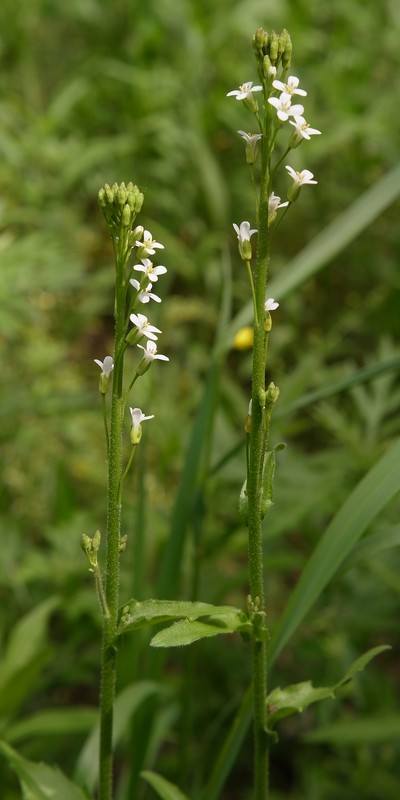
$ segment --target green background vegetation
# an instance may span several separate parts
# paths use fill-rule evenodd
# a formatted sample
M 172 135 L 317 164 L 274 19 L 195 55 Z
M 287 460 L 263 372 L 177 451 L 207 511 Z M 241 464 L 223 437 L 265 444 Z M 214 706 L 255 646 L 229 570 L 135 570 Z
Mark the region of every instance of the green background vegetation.
M 210 425 L 193 427 L 204 398 L 214 344 L 232 278 L 232 316 L 239 312 L 249 294 L 246 275 L 237 253 L 232 223 L 254 218 L 250 186 L 237 129 L 252 129 L 252 119 L 226 92 L 257 76 L 250 42 L 256 27 L 289 29 L 295 47 L 291 71 L 307 89 L 306 118 L 324 133 L 297 149 L 289 163 L 314 171 L 319 185 L 307 188 L 277 233 L 271 270 L 279 302 L 271 343 L 271 377 L 281 388 L 273 438 L 289 445 L 278 458 L 274 508 L 266 522 L 267 594 L 272 628 L 317 541 L 349 492 L 398 436 L 400 389 L 395 369 L 285 414 L 283 409 L 307 393 L 350 381 L 361 370 L 400 357 L 400 251 L 399 204 L 388 201 L 389 188 L 379 180 L 397 166 L 399 149 L 400 7 L 394 0 L 322 2 L 318 0 L 192 0 L 68 0 L 2 0 L 0 11 L 0 527 L 1 736 L 30 759 L 57 762 L 66 773 L 86 780 L 95 766 L 85 747 L 98 694 L 99 614 L 92 582 L 80 546 L 80 535 L 104 528 L 105 457 L 95 358 L 104 358 L 112 344 L 112 257 L 96 195 L 102 183 L 134 180 L 146 195 L 141 221 L 164 245 L 163 305 L 152 310 L 151 321 L 163 330 L 160 350 L 170 356 L 170 365 L 156 364 L 141 383 L 133 403 L 156 416 L 143 433 L 140 468 L 127 485 L 124 525 L 129 538 L 122 577 L 122 598 L 174 595 L 242 606 L 246 592 L 246 535 L 237 515 L 237 500 L 244 473 L 243 426 L 249 398 L 250 354 L 229 349 L 213 366 L 219 384 L 208 404 Z M 312 678 L 316 686 L 334 684 L 360 652 L 385 642 L 393 646 L 342 692 L 340 702 L 328 701 L 284 722 L 272 758 L 273 799 L 396 800 L 400 794 L 398 618 L 400 609 L 399 502 L 392 501 L 371 524 L 366 541 L 345 562 L 274 666 L 272 686 Z M 161 656 L 148 650 L 146 636 L 128 637 L 121 648 L 119 686 L 127 692 L 138 678 L 166 679 L 164 694 L 158 691 L 130 715 L 118 746 L 119 800 L 155 796 L 137 775 L 142 767 L 157 769 L 195 799 L 206 782 L 249 677 L 248 650 L 233 636 Z M 251 778 L 251 737 L 246 738 L 222 798 L 247 800 Z M 302 264 L 292 259 L 341 214 L 345 215 L 330 241 L 322 238 L 314 255 L 306 250 Z M 14 777 L 3 759 L 0 764 L 1 800 L 21 797 Z M 351 207 L 372 186 L 360 218 L 371 221 L 364 227 Z M 314 273 L 305 281 L 299 275 L 313 256 Z

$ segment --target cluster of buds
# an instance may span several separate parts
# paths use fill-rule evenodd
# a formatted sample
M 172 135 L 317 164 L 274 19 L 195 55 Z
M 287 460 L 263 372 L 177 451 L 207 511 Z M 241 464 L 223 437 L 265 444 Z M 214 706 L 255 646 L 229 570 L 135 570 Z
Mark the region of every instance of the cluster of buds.
M 114 183 L 111 188 L 107 183 L 99 190 L 98 197 L 99 204 L 111 233 L 112 238 L 117 238 L 121 235 L 121 230 L 131 230 L 133 223 L 143 204 L 144 197 L 137 186 L 130 182 L 126 185 L 123 181 L 121 184 Z
M 277 67 L 281 64 L 283 73 L 287 73 L 290 67 L 292 52 L 292 45 L 290 35 L 285 28 L 279 35 L 274 31 L 269 33 L 260 28 L 256 32 L 253 38 L 253 46 L 255 53 L 260 77 L 262 81 L 270 81 L 271 75 L 276 74 Z

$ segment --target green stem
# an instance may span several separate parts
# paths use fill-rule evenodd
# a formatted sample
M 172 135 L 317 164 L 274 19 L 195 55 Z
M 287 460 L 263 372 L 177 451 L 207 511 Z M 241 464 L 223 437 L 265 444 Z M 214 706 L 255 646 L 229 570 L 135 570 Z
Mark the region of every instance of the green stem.
M 112 800 L 113 759 L 112 746 L 113 710 L 115 694 L 117 653 L 116 641 L 119 595 L 119 574 L 121 519 L 120 488 L 122 472 L 122 435 L 124 402 L 122 396 L 123 374 L 125 310 L 126 285 L 125 270 L 125 261 L 122 257 L 116 258 L 116 265 L 114 366 L 111 410 L 110 441 L 108 465 L 107 537 L 105 587 L 105 599 L 109 614 L 103 618 L 103 628 L 101 670 L 99 775 L 99 800 Z
M 254 800 L 265 800 L 268 796 L 268 760 L 266 727 L 267 659 L 264 617 L 264 574 L 261 518 L 263 466 L 266 436 L 265 425 L 265 361 L 266 335 L 264 327 L 264 309 L 268 271 L 269 250 L 268 211 L 269 183 L 270 176 L 269 163 L 269 150 L 267 136 L 262 152 L 262 172 L 260 194 L 259 231 L 255 283 L 255 307 L 252 388 L 252 412 L 249 454 L 248 485 L 248 540 L 250 592 L 253 610 L 253 719 L 254 741 Z

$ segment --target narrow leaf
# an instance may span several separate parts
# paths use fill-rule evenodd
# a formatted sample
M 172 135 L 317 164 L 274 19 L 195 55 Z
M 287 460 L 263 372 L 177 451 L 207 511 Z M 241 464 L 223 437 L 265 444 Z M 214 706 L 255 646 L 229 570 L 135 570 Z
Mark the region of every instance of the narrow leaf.
M 400 459 L 400 440 L 398 440 L 379 460 L 355 488 L 331 522 L 305 567 L 298 583 L 291 595 L 272 637 L 270 652 L 271 661 L 275 660 L 283 647 L 297 629 L 310 609 L 369 525 L 376 516 L 400 489 L 400 471 L 398 467 Z
M 141 681 L 127 686 L 117 695 L 114 708 L 113 741 L 113 747 L 115 748 L 126 731 L 130 721 L 142 704 L 152 695 L 163 692 L 163 686 L 152 681 Z M 75 777 L 93 792 L 96 785 L 98 776 L 99 725 L 97 721 L 86 741 L 80 754 L 75 773 Z
M 187 796 L 182 793 L 178 787 L 156 773 L 155 772 L 146 770 L 141 772 L 141 776 L 149 783 L 161 799 L 162 800 L 188 800 Z
M 365 744 L 373 745 L 388 742 L 398 743 L 400 739 L 400 715 L 383 714 L 374 716 L 366 716 L 359 718 L 347 718 L 306 734 L 304 740 L 314 743 L 327 743 L 341 747 L 346 746 Z
M 400 195 L 400 165 L 397 165 L 372 186 L 351 205 L 344 211 L 294 257 L 280 275 L 269 282 L 268 289 L 269 294 L 281 300 L 295 290 L 313 275 L 320 270 L 332 259 L 341 252 L 387 208 Z M 251 321 L 253 312 L 252 305 L 250 301 L 239 313 L 227 329 L 224 343 L 225 349 L 229 348 L 237 331 Z
M 58 768 L 42 763 L 36 763 L 28 760 L 19 755 L 14 749 L 4 742 L 0 742 L 0 750 L 16 773 L 21 784 L 24 800 L 88 800 L 88 795 L 78 786 L 70 781 Z

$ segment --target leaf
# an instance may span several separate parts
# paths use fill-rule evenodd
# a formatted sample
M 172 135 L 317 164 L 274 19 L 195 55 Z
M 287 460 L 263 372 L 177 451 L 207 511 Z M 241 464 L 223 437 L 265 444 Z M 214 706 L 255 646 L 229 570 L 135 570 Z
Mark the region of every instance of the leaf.
M 398 467 L 400 456 L 400 440 L 398 440 L 380 459 L 363 478 L 351 493 L 329 525 L 306 565 L 272 636 L 270 648 L 270 660 L 274 661 L 286 643 L 297 629 L 304 618 L 371 522 L 400 489 L 400 471 Z
M 355 660 L 346 672 L 343 678 L 331 687 L 324 687 L 314 688 L 311 681 L 307 681 L 291 685 L 284 689 L 278 688 L 274 689 L 267 697 L 268 718 L 268 726 L 273 725 L 280 720 L 288 716 L 301 712 L 310 705 L 325 699 L 334 698 L 338 689 L 352 679 L 356 673 L 364 669 L 367 664 L 376 656 L 382 652 L 390 648 L 390 646 L 382 645 L 371 649 Z
M 184 646 L 201 639 L 215 636 L 221 634 L 229 634 L 241 629 L 251 628 L 250 623 L 246 621 L 245 614 L 233 608 L 229 613 L 216 614 L 208 617 L 206 622 L 186 619 L 179 621 L 159 632 L 153 637 L 150 643 L 152 647 L 169 647 Z
M 182 793 L 178 787 L 167 780 L 163 777 L 152 771 L 145 770 L 140 773 L 143 778 L 150 784 L 162 800 L 188 800 L 187 796 Z
M 130 721 L 143 702 L 153 695 L 164 692 L 163 686 L 152 681 L 141 681 L 124 688 L 116 697 L 114 708 L 113 737 L 114 749 L 126 731 Z M 80 754 L 75 773 L 75 777 L 81 782 L 88 786 L 90 790 L 94 791 L 98 776 L 99 725 L 97 722 L 86 741 Z
M 304 738 L 309 742 L 316 743 L 327 743 L 341 747 L 346 746 L 365 744 L 379 744 L 389 742 L 397 743 L 400 739 L 400 714 L 382 714 L 365 716 L 357 719 L 347 718 L 306 734 Z
M 56 767 L 41 763 L 35 763 L 24 758 L 6 743 L 0 741 L 0 750 L 8 761 L 18 776 L 21 786 L 24 800 L 88 800 L 88 796 L 80 787 L 73 783 Z
M 7 646 L 0 668 L 0 715 L 10 715 L 15 713 L 36 681 L 39 673 L 50 656 L 50 652 L 46 640 L 47 627 L 50 615 L 59 603 L 59 598 L 54 596 L 48 598 L 23 617 L 15 626 L 10 635 Z
M 98 710 L 93 707 L 79 707 L 77 708 L 57 708 L 51 709 L 35 714 L 7 727 L 6 736 L 7 742 L 13 744 L 29 738 L 34 739 L 38 737 L 59 735 L 64 736 L 85 733 L 90 730 L 97 718 L 98 714 Z
M 163 622 L 172 621 L 178 619 L 185 618 L 192 621 L 202 617 L 207 617 L 218 614 L 237 614 L 241 613 L 239 610 L 230 606 L 216 606 L 211 604 L 200 602 L 149 599 L 151 600 L 141 601 L 132 600 L 124 607 L 118 628 L 118 634 Z

